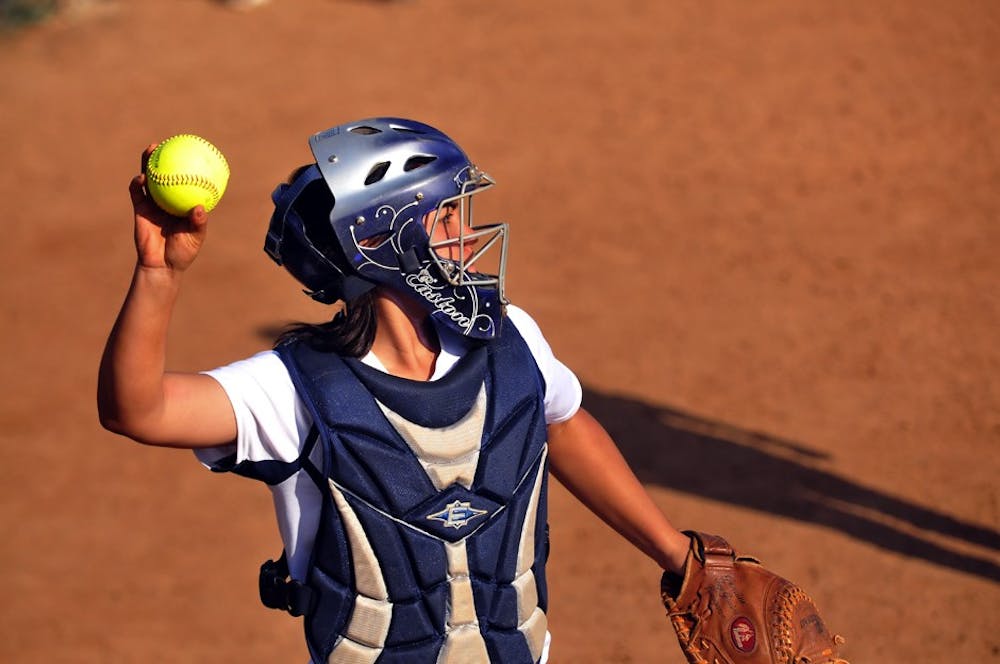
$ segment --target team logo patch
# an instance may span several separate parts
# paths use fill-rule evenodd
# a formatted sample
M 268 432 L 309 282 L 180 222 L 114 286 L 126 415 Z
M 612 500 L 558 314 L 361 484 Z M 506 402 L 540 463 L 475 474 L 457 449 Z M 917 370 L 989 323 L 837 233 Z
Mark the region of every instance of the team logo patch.
M 427 520 L 434 520 L 442 522 L 445 527 L 459 529 L 467 525 L 470 521 L 487 513 L 487 510 L 483 510 L 472 508 L 470 502 L 463 502 L 455 500 L 440 511 L 427 516 Z
M 732 623 L 730 627 L 730 632 L 734 645 L 740 652 L 749 653 L 755 649 L 756 643 L 756 631 L 751 621 L 745 617 L 738 617 Z

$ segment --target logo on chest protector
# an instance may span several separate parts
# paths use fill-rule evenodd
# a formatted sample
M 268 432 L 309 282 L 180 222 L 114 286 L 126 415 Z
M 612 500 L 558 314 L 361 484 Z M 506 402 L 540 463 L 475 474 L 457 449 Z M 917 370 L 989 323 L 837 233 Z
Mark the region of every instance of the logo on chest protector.
M 427 516 L 427 520 L 434 520 L 442 522 L 444 526 L 459 529 L 467 525 L 470 521 L 487 513 L 487 510 L 483 510 L 472 508 L 470 502 L 463 502 L 455 500 L 440 511 Z

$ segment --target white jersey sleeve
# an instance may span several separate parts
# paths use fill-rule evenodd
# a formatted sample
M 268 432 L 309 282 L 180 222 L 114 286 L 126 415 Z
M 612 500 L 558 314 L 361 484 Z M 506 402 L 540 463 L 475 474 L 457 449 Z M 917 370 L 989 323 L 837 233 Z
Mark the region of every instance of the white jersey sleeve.
M 582 389 L 577 377 L 567 366 L 557 359 L 536 322 L 523 310 L 513 305 L 508 305 L 507 312 L 508 322 L 513 323 L 531 351 L 545 382 L 545 415 L 547 424 L 562 422 L 572 417 L 580 407 L 582 399 Z
M 286 367 L 275 351 L 265 351 L 243 360 L 205 372 L 220 383 L 230 400 L 236 417 L 238 435 L 235 444 L 195 451 L 200 461 L 215 469 L 245 461 L 260 461 L 275 460 L 287 462 L 295 461 L 300 456 L 301 444 L 311 427 L 312 419 L 303 402 L 298 396 Z

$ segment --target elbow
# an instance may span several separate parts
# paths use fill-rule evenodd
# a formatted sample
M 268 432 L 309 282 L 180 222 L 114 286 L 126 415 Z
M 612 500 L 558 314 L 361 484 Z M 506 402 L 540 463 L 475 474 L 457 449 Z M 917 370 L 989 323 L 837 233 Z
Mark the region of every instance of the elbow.
M 97 397 L 97 408 L 98 420 L 102 428 L 110 432 L 125 436 L 128 436 L 128 428 L 122 416 L 121 409 L 116 407 L 114 400 L 110 398 L 99 386 Z
M 140 444 L 150 446 L 164 446 L 166 443 L 158 438 L 147 434 L 145 430 L 141 427 L 133 425 L 116 418 L 100 416 L 99 419 L 102 427 L 109 432 L 119 435 Z
M 153 444 L 152 440 L 146 434 L 141 422 L 126 416 L 118 410 L 99 403 L 98 408 L 98 420 L 102 428 L 112 433 L 125 437 L 142 444 Z
M 98 410 L 98 419 L 102 428 L 112 433 L 134 439 L 136 439 L 136 432 L 124 420 L 115 414 L 100 408 Z
M 99 392 L 97 400 L 97 410 L 98 420 L 102 428 L 113 433 L 122 434 L 122 424 L 114 408 L 111 407 L 106 398 Z
M 103 385 L 99 384 L 97 394 L 97 410 L 98 420 L 102 428 L 112 433 L 141 442 L 142 420 L 138 417 L 134 408 L 129 408 L 127 403 L 116 397 L 115 391 L 106 389 Z

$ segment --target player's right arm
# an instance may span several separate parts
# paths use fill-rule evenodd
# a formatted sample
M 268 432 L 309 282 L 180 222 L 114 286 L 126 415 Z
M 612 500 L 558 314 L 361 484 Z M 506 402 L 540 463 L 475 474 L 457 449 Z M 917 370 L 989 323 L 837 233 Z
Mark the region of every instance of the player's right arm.
M 145 176 L 140 174 L 131 181 L 130 190 L 134 211 L 137 260 L 128 294 L 109 337 L 99 368 L 97 401 L 100 420 L 105 428 L 145 444 L 186 448 L 209 447 L 232 442 L 237 434 L 235 417 L 229 400 L 221 386 L 213 379 L 203 374 L 167 372 L 165 368 L 167 330 L 184 273 L 199 253 L 206 234 L 207 214 L 199 205 L 184 219 L 170 216 L 159 209 L 145 191 Z M 151 151 L 151 145 L 143 154 L 143 169 Z

